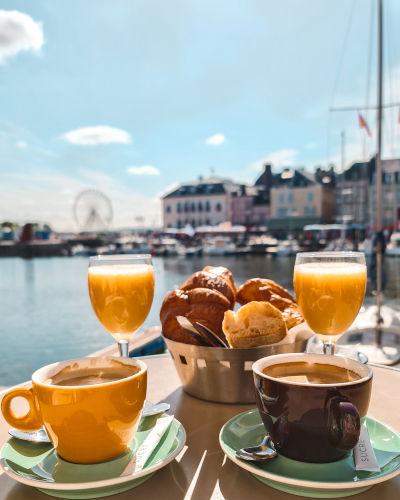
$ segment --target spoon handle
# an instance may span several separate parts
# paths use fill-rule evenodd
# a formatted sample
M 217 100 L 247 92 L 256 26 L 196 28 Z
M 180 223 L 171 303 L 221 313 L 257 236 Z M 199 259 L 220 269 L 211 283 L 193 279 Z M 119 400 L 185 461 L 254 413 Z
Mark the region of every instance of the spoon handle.
M 197 321 L 196 324 L 201 330 L 203 334 L 207 336 L 210 341 L 215 343 L 217 347 L 221 347 L 226 348 L 231 347 L 228 345 L 219 337 L 213 332 L 209 329 Z
M 213 347 L 213 345 L 204 337 L 200 334 L 186 317 L 182 316 L 177 316 L 176 318 L 181 327 L 185 329 L 185 331 L 189 334 L 200 343 L 201 346 L 209 347 Z

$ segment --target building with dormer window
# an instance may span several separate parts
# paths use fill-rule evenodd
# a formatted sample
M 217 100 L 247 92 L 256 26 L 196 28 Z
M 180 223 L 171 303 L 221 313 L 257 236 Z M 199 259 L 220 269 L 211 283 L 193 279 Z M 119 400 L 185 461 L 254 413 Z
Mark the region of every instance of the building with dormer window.
M 186 224 L 190 224 L 194 228 L 204 225 L 214 226 L 226 221 L 231 221 L 231 196 L 239 189 L 239 185 L 230 180 L 215 178 L 206 179 L 200 178 L 196 181 L 183 184 L 163 197 L 163 215 L 164 229 L 173 228 L 183 228 Z

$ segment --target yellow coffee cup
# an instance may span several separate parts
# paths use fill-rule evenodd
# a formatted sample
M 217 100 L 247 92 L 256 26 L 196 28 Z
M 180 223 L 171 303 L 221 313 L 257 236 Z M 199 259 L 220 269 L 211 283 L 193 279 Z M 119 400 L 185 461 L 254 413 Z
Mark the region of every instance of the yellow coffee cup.
M 131 358 L 100 357 L 102 358 L 83 358 L 57 363 L 41 368 L 32 375 L 32 387 L 18 387 L 10 390 L 3 398 L 1 406 L 2 413 L 8 424 L 20 430 L 27 431 L 38 430 L 44 426 L 51 441 L 61 457 L 66 461 L 82 464 L 98 463 L 117 457 L 125 451 L 133 438 L 139 424 L 145 399 L 147 386 L 147 368 L 144 362 Z M 120 380 L 93 385 L 65 386 L 44 383 L 60 372 L 72 374 L 88 368 L 92 371 L 108 369 L 117 362 L 137 368 L 137 373 Z M 29 405 L 28 414 L 21 416 L 16 416 L 11 407 L 12 400 L 17 397 L 25 398 Z

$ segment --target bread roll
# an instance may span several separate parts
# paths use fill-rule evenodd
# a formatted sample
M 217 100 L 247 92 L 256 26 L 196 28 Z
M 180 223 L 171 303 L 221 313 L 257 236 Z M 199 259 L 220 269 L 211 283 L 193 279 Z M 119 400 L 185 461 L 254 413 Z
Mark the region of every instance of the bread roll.
M 276 343 L 284 339 L 287 333 L 286 325 L 279 310 L 267 302 L 251 302 L 241 307 L 236 313 L 229 310 L 225 312 L 222 327 L 228 342 L 233 348 L 247 348 L 268 345 Z
M 162 305 L 160 313 L 160 318 L 162 325 L 162 330 L 165 337 L 177 342 L 195 345 L 201 345 L 181 327 L 176 319 L 179 315 L 187 317 L 193 323 L 197 321 L 201 323 L 223 339 L 222 326 L 222 322 L 225 312 L 230 308 L 230 301 L 219 292 L 214 290 L 198 288 L 189 291 L 175 290 L 169 293 L 165 298 Z
M 290 300 L 280 297 L 276 295 L 272 295 L 269 302 L 281 312 L 284 320 L 286 324 L 288 330 L 304 322 L 304 319 L 298 306 Z
M 293 296 L 285 289 L 272 280 L 266 279 L 255 278 L 247 281 L 238 288 L 236 301 L 243 305 L 253 301 L 270 301 L 271 297 L 273 294 L 292 301 L 294 303 L 296 302 Z
M 236 295 L 236 290 L 234 290 L 230 282 L 219 276 L 210 272 L 201 271 L 191 275 L 180 288 L 181 290 L 186 291 L 192 290 L 198 288 L 205 288 L 218 291 L 229 300 L 230 304 L 230 308 L 233 309 L 235 303 Z

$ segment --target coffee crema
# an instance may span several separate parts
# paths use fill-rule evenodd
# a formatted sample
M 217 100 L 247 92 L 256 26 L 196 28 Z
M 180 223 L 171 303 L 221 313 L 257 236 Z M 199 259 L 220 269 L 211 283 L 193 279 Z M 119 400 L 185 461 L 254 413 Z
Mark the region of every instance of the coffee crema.
M 275 379 L 297 383 L 306 384 L 336 384 L 356 381 L 363 378 L 349 369 L 328 364 L 300 362 L 288 362 L 269 366 L 263 369 L 262 373 Z
M 124 364 L 119 362 L 114 362 L 108 367 L 99 368 L 94 366 L 82 368 L 67 367 L 44 381 L 45 384 L 61 386 L 89 386 L 96 385 L 118 381 L 137 374 L 140 370 L 138 367 Z

